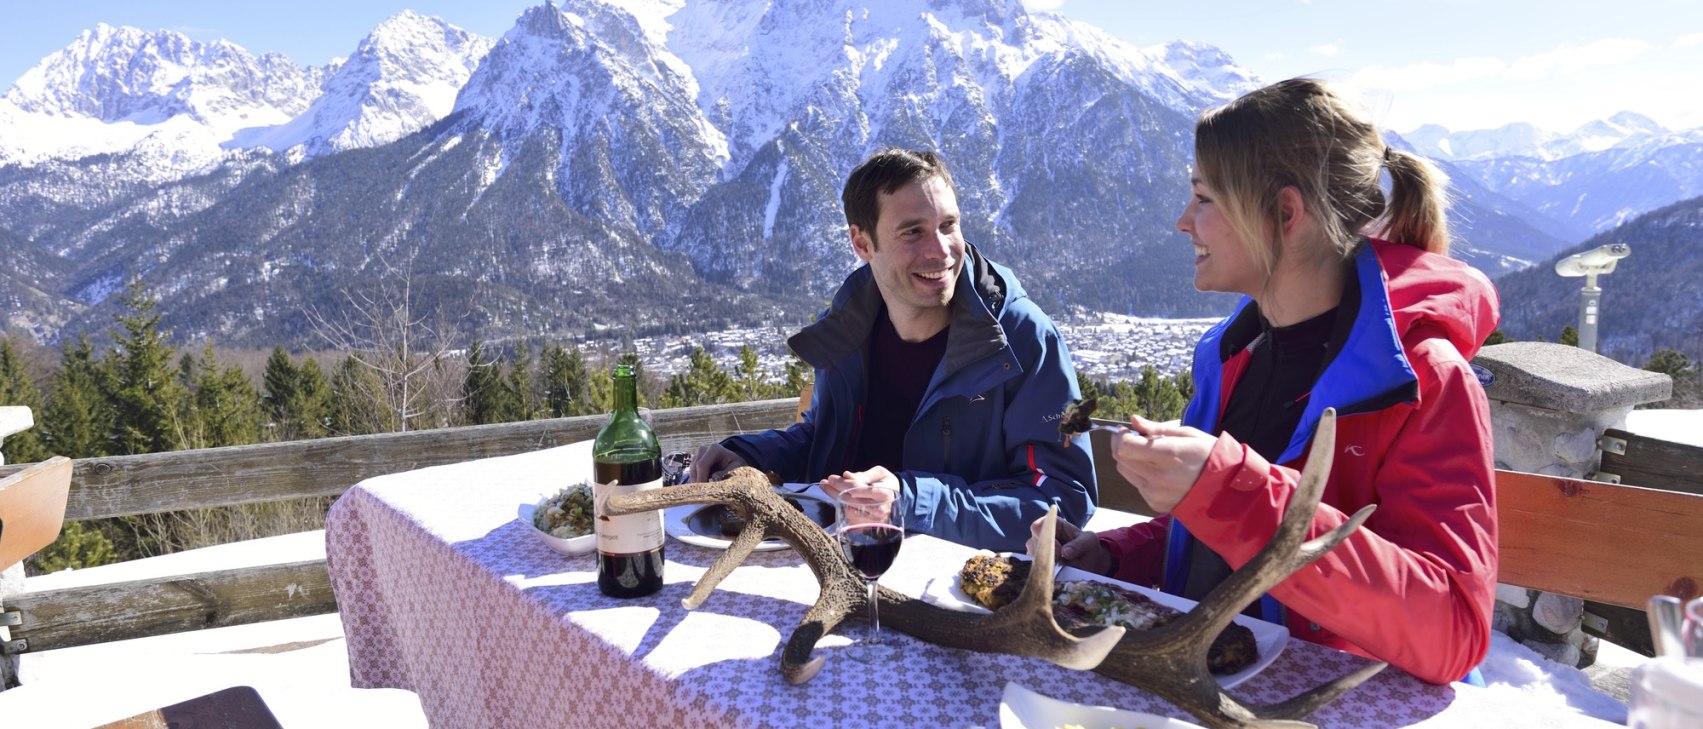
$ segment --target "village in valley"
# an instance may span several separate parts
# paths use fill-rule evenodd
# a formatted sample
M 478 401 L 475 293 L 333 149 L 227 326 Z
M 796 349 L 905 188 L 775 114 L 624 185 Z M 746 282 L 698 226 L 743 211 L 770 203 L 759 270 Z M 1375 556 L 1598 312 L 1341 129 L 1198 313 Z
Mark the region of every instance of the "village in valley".
M 1188 371 L 1195 341 L 1218 320 L 1209 318 L 1175 319 L 1126 316 L 1108 313 L 1077 314 L 1057 323 L 1078 371 L 1092 379 L 1112 382 L 1138 379 L 1143 366 L 1152 366 L 1163 376 Z M 741 349 L 749 345 L 758 355 L 759 366 L 769 381 L 783 381 L 786 363 L 792 358 L 785 341 L 796 331 L 773 326 L 725 330 L 697 335 L 676 335 L 642 338 L 633 344 L 648 370 L 663 378 L 686 371 L 693 348 L 702 347 L 724 371 L 733 372 L 738 367 Z

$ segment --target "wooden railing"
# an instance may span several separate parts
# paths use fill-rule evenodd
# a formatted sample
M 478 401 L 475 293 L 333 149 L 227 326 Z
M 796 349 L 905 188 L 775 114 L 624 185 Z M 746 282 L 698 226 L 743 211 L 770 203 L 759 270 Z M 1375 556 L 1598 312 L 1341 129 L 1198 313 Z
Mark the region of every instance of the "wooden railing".
M 469 460 L 527 452 L 593 438 L 606 418 L 600 415 L 502 424 L 81 460 L 75 462 L 65 519 L 80 520 L 320 496 L 335 496 L 368 477 Z M 336 608 L 321 550 L 317 558 L 55 590 L 25 591 L 7 598 L 0 613 L 12 623 L 13 652 L 39 651 L 170 633 L 334 612 Z M 686 450 L 739 433 L 786 426 L 796 418 L 796 400 L 780 400 L 649 411 L 649 418 L 666 451 Z M 24 468 L 0 465 L 0 479 Z

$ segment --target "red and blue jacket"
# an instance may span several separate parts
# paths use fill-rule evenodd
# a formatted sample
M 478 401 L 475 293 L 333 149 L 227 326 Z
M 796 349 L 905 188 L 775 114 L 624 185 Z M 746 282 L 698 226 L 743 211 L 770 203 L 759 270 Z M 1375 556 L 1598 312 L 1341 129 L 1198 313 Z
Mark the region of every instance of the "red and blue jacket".
M 1310 539 L 1338 526 L 1364 505 L 1378 505 L 1368 521 L 1341 545 L 1280 583 L 1268 595 L 1282 605 L 1275 617 L 1304 639 L 1382 660 L 1432 683 L 1460 680 L 1483 659 L 1489 647 L 1497 570 L 1497 522 L 1493 484 L 1492 432 L 1487 399 L 1468 362 L 1498 323 L 1498 297 L 1488 279 L 1462 262 L 1373 239 L 1356 252 L 1352 273 L 1359 281 L 1359 308 L 1348 338 L 1315 383 L 1299 426 L 1275 464 L 1222 432 L 1217 423 L 1248 360 L 1247 342 L 1228 340 L 1227 333 L 1260 330 L 1236 322 L 1258 314 L 1249 301 L 1203 336 L 1195 351 L 1193 376 L 1196 391 L 1182 421 L 1219 438 L 1194 486 L 1169 515 L 1099 536 L 1118 558 L 1117 578 L 1180 593 L 1196 541 L 1208 545 L 1234 567 L 1240 567 L 1270 540 L 1297 485 L 1311 437 L 1325 407 L 1338 410 L 1336 450 L 1323 498 L 1313 517 Z
M 947 345 L 904 439 L 903 462 L 896 469 L 908 507 L 906 529 L 996 551 L 1022 551 L 1029 536 L 1029 524 L 1057 504 L 1061 518 L 1081 526 L 1092 515 L 1097 500 L 1092 459 L 1085 434 L 1061 443 L 1057 422 L 1067 403 L 1081 396 L 1070 354 L 1054 323 L 1029 298 L 1010 270 L 983 258 L 973 247 L 966 246 L 966 259 L 956 287 Z M 812 403 L 800 422 L 788 428 L 730 437 L 722 444 L 758 468 L 776 472 L 787 482 L 812 482 L 848 469 L 855 450 L 866 392 L 868 335 L 883 303 L 867 264 L 853 272 L 838 291 L 826 313 L 788 340 L 793 351 L 816 370 Z

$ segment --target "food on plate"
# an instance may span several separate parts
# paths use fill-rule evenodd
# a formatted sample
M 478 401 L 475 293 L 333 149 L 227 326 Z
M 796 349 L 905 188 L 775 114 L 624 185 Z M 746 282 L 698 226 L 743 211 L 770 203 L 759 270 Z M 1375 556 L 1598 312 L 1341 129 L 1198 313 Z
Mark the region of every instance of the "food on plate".
M 1031 562 L 1013 557 L 1002 557 L 984 554 L 979 554 L 967 561 L 960 573 L 960 588 L 979 604 L 991 610 L 996 610 L 1014 600 L 1019 594 L 1029 574 Z
M 557 538 L 567 539 L 592 534 L 594 506 L 591 488 L 585 484 L 577 484 L 565 488 L 540 502 L 533 514 L 534 525 L 539 529 Z
M 1142 594 L 1111 583 L 1088 580 L 1056 581 L 1053 596 L 1055 619 L 1067 630 L 1088 626 L 1121 624 L 1132 630 L 1148 630 L 1162 625 L 1183 614 Z M 1028 576 L 1030 562 L 1010 556 L 977 555 L 966 562 L 959 575 L 961 590 L 989 610 L 997 610 L 1016 598 Z M 1253 631 L 1233 621 L 1214 641 L 1208 652 L 1209 669 L 1216 674 L 1236 673 L 1258 660 L 1258 647 Z

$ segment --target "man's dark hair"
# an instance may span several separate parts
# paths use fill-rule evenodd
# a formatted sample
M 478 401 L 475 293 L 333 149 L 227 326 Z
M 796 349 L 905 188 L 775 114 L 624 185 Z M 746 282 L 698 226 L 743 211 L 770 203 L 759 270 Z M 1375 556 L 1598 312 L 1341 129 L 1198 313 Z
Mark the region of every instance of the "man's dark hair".
M 935 152 L 917 150 L 887 149 L 873 154 L 850 173 L 842 193 L 842 202 L 848 224 L 857 227 L 869 235 L 872 243 L 876 241 L 875 227 L 880 213 L 880 194 L 891 194 L 909 184 L 939 176 L 956 195 L 955 184 L 943 160 Z

